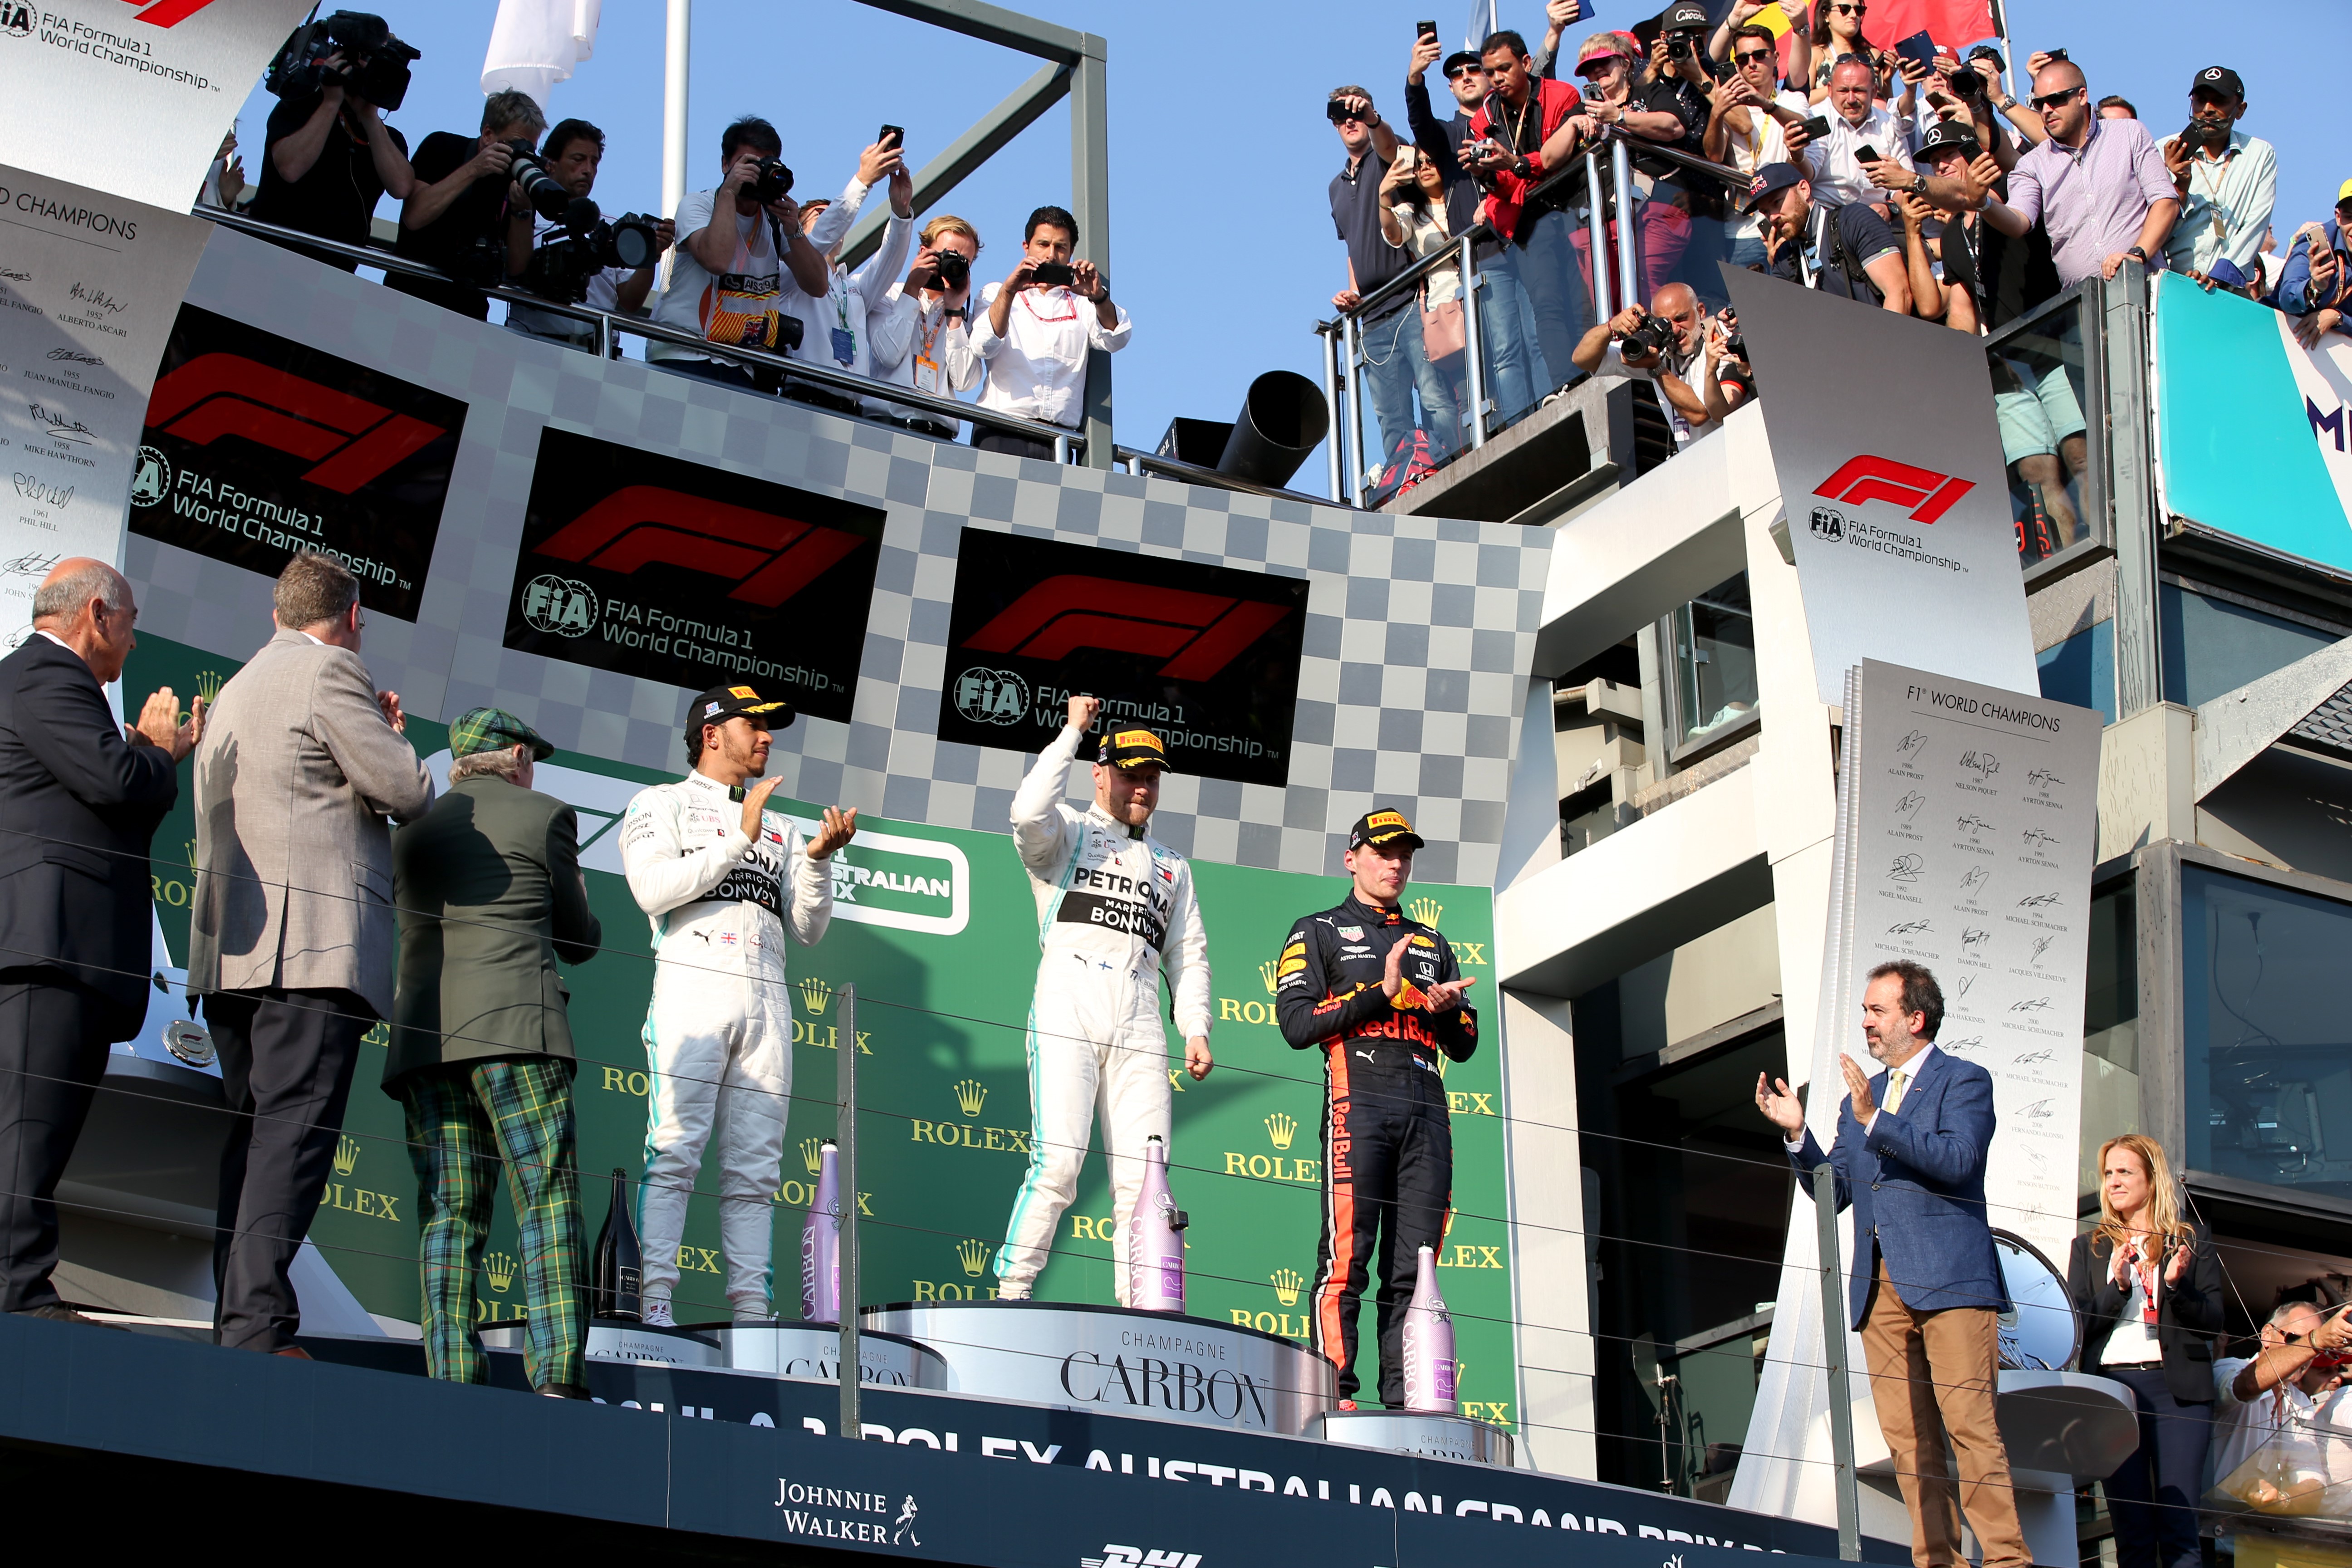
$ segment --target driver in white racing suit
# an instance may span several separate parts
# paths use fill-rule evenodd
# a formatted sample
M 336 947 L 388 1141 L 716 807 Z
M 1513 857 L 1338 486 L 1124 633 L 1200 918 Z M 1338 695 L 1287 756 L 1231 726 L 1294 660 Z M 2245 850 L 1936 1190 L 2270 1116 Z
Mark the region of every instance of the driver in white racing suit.
M 771 1316 L 772 1211 L 790 1100 L 793 1050 L 782 939 L 812 946 L 824 935 L 833 910 L 830 857 L 855 835 L 856 812 L 826 807 L 820 835 L 806 846 L 792 819 L 763 808 L 777 781 L 761 779 L 771 746 L 770 728 L 792 722 L 793 708 L 740 683 L 705 691 L 691 705 L 686 740 L 692 770 L 681 781 L 648 787 L 631 799 L 620 830 L 622 863 L 632 894 L 651 921 L 656 964 L 644 1034 L 649 1075 L 646 1163 L 636 1216 L 643 1247 L 642 1317 L 648 1325 L 669 1326 L 688 1206 L 709 1139 L 719 1141 L 720 1231 L 732 1316 L 740 1322 Z
M 1092 769 L 1096 800 L 1083 814 L 1064 800 L 1077 746 L 1102 710 L 1100 699 L 1073 697 L 1065 731 L 1041 755 L 1015 795 L 1011 812 L 1014 840 L 1037 900 L 1042 956 L 1025 1037 L 1032 1105 L 1032 1159 L 994 1267 L 1000 1300 L 1026 1300 L 1048 1257 L 1060 1217 L 1072 1201 L 1099 1103 L 1115 1211 L 1114 1278 L 1119 1305 L 1127 1305 L 1127 1231 L 1141 1184 L 1147 1139 L 1171 1137 L 1171 1076 L 1160 1004 L 1160 973 L 1167 973 L 1187 1069 L 1197 1081 L 1211 1071 L 1212 992 L 1205 935 L 1187 860 L 1145 833 L 1166 761 L 1160 737 L 1139 728 L 1106 732 Z

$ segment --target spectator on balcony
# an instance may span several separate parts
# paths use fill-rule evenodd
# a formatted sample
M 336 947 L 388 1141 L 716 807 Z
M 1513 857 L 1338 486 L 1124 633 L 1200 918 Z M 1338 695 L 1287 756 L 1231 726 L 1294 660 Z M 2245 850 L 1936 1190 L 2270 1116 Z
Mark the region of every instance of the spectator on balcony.
M 2279 1304 L 2258 1332 L 2253 1355 L 2216 1360 L 2211 1368 L 2215 1394 L 2212 1476 L 2217 1488 L 2298 1417 L 2302 1423 L 2325 1422 L 2316 1404 L 2345 1384 L 2347 1374 L 2342 1361 L 2352 1344 L 2352 1320 L 2343 1307 L 2326 1312 L 2311 1301 L 2299 1300 Z
M 1811 142 L 1803 125 L 1811 111 L 1802 94 L 1778 88 L 1776 40 L 1769 28 L 1753 23 L 1741 25 L 1732 35 L 1730 53 L 1735 72 L 1714 89 L 1703 154 L 1712 162 L 1729 164 L 1750 178 L 1766 164 L 1792 161 Z M 1736 212 L 1727 226 L 1730 264 L 1753 268 L 1765 265 L 1762 228 L 1752 216 Z M 1742 0 L 1733 14 L 1754 9 L 1753 0 Z
M 2341 330 L 2347 314 L 2352 314 L 2352 179 L 2341 185 L 2332 222 L 2305 224 L 2294 237 L 2275 292 L 2276 304 L 2292 318 L 2298 338 L 2306 348 L 2315 346 L 2326 332 Z
M 975 227 L 961 217 L 942 214 L 927 222 L 920 233 L 920 247 L 906 277 L 887 291 L 883 310 L 872 318 L 874 375 L 880 381 L 946 398 L 978 386 L 984 368 L 971 342 L 971 268 L 982 247 Z M 886 416 L 890 422 L 943 440 L 956 439 L 957 423 L 925 410 L 893 405 Z
M 1623 379 L 1648 382 L 1672 432 L 1677 449 L 1688 444 L 1711 419 L 1704 388 L 1714 378 L 1720 354 L 1720 340 L 1708 331 L 1711 320 L 1689 285 L 1670 281 L 1653 295 L 1647 313 L 1635 305 L 1590 330 L 1576 347 L 1573 363 L 1579 370 L 1600 380 Z M 1669 330 L 1664 341 L 1659 342 L 1658 322 Z M 1704 353 L 1704 374 L 1695 374 Z
M 1811 67 L 1811 46 L 1808 0 L 1735 0 L 1729 11 L 1709 37 L 1708 51 L 1713 59 L 1736 61 L 1742 30 L 1750 26 L 1760 27 L 1766 43 L 1773 47 L 1769 96 L 1799 112 L 1801 118 L 1811 113 L 1807 93 L 1799 85 L 1806 81 Z M 1782 36 L 1757 20 L 1776 5 L 1789 26 Z M 1780 35 L 1790 40 L 1785 81 L 1781 75 L 1778 50 Z
M 1091 352 L 1116 353 L 1130 341 L 1133 322 L 1113 300 L 1108 281 L 1091 261 L 1073 258 L 1079 236 L 1076 218 L 1065 209 L 1049 205 L 1033 211 L 1025 224 L 1024 257 L 1003 281 L 988 285 L 982 297 L 982 313 L 972 328 L 972 350 L 987 363 L 986 383 L 977 401 L 979 405 L 1076 432 L 1083 421 L 1085 389 Z M 1050 460 L 1055 456 L 1052 442 L 974 427 L 974 447 Z M 1066 268 L 1073 279 L 1066 285 L 1042 281 L 1035 274 L 1047 266 Z
M 1910 147 L 1912 126 L 1887 106 L 1873 104 L 1876 77 L 1868 61 L 1850 55 L 1836 63 L 1829 76 L 1829 135 L 1805 149 L 1805 164 L 1817 205 L 1838 206 L 1854 203 L 1885 203 L 1881 186 L 1872 178 L 1872 164 L 1891 165 L 1906 176 L 1916 173 Z
M 2019 158 L 2009 176 L 2008 195 L 1986 209 L 1987 222 L 2009 235 L 2021 237 L 2038 222 L 2049 233 L 2058 278 L 2066 286 L 2095 275 L 2112 279 L 2128 260 L 2155 270 L 2164 267 L 2165 245 L 2181 205 L 2171 178 L 2150 134 L 2137 120 L 2105 120 L 2094 115 L 2084 74 L 2070 59 L 2045 62 L 2035 75 L 2033 106 L 2042 113 L 2050 138 Z
M 1664 33 L 1654 54 L 1667 68 L 1654 71 L 1641 59 L 1637 44 L 1623 33 L 1607 32 L 1588 37 L 1580 49 L 1576 73 L 1586 81 L 1583 110 L 1570 122 L 1581 137 L 1594 136 L 1603 125 L 1618 125 L 1639 144 L 1646 142 L 1702 156 L 1708 103 L 1685 72 L 1704 74 L 1701 6 L 1693 0 L 1680 0 L 1667 14 L 1689 55 L 1680 60 L 1669 55 Z M 1689 195 L 1660 173 L 1671 174 L 1670 165 L 1637 165 L 1636 200 L 1643 292 L 1654 292 L 1674 272 L 1690 238 Z M 1590 233 L 1579 226 L 1573 234 L 1580 253 L 1590 247 Z
M 1863 37 L 1863 19 L 1868 9 L 1866 0 L 1817 0 L 1809 42 L 1812 68 L 1809 95 L 1810 102 L 1820 106 L 1829 96 L 1832 70 L 1844 58 L 1860 58 L 1869 68 L 1875 82 L 1877 56 Z
M 1567 27 L 1589 18 L 1591 13 L 1580 0 L 1545 0 L 1546 29 L 1537 47 L 1530 53 L 1528 68 L 1531 75 L 1538 79 L 1557 79 L 1559 56 Z
M 2199 71 L 2191 82 L 2189 127 L 2161 144 L 2162 158 L 2183 205 L 2164 248 L 2171 269 L 2210 274 L 2217 261 L 2227 259 L 2242 279 L 2259 276 L 2261 249 L 2271 223 L 2275 196 L 2277 163 L 2273 146 L 2236 128 L 2247 107 L 2242 79 L 2230 67 L 2211 66 Z
M 1548 381 L 1563 378 L 1589 313 L 1585 301 L 1589 288 L 1577 263 L 1571 181 L 1541 189 L 1546 177 L 1568 166 L 1586 133 L 1575 121 L 1580 100 L 1576 87 L 1534 77 L 1524 39 L 1507 29 L 1487 37 L 1480 56 L 1493 90 L 1475 112 L 1459 157 L 1488 193 L 1483 208 L 1486 222 L 1517 247 L 1516 264 L 1534 316 L 1538 358 L 1547 374 L 1534 389 L 1549 393 Z
M 828 285 L 824 291 L 786 289 L 786 310 L 803 321 L 803 342 L 787 355 L 871 379 L 875 372 L 870 319 L 884 309 L 885 297 L 905 264 L 912 238 L 912 180 L 896 142 L 871 144 L 862 153 L 859 167 L 839 202 L 811 203 L 802 210 L 803 233 L 825 256 Z M 837 260 L 850 226 L 871 188 L 887 184 L 888 209 L 883 238 L 876 255 L 853 274 Z M 890 405 L 787 376 L 781 390 L 783 397 L 843 413 L 887 417 Z
M 376 107 L 341 85 L 328 85 L 316 94 L 282 97 L 268 114 L 259 186 L 249 210 L 255 219 L 347 245 L 365 247 L 370 241 L 374 206 L 384 194 L 404 201 L 416 184 L 402 132 L 384 124 Z M 357 260 L 304 249 L 302 253 L 348 272 L 356 270 Z M 346 63 L 339 53 L 322 62 L 329 73 L 342 71 Z
M 1382 239 L 1382 184 L 1402 144 L 1364 89 L 1351 84 L 1333 89 L 1327 100 L 1327 114 L 1347 153 L 1347 162 L 1328 184 L 1329 206 L 1338 237 L 1347 249 L 1349 285 L 1332 296 L 1333 306 L 1343 313 L 1358 310 L 1365 298 L 1399 276 L 1408 265 L 1405 256 Z M 1404 297 L 1389 300 L 1357 323 L 1365 393 L 1379 427 L 1381 455 L 1378 467 L 1383 469 L 1412 448 L 1416 429 L 1413 402 L 1422 321 Z
M 491 95 L 485 101 L 478 135 L 435 132 L 419 143 L 411 161 L 416 183 L 403 205 L 394 253 L 464 280 L 448 283 L 387 270 L 384 286 L 478 321 L 488 320 L 489 300 L 478 289 L 505 282 L 508 259 L 508 212 L 515 144 L 533 148 L 547 125 L 542 113 L 528 94 L 509 89 Z
M 1424 274 L 1416 292 L 1423 330 L 1423 352 L 1415 363 L 1415 378 L 1434 459 L 1442 462 L 1462 441 L 1461 385 L 1466 374 L 1463 363 L 1462 289 L 1459 266 L 1449 262 Z M 1436 163 L 1409 144 L 1401 146 L 1381 184 L 1383 241 L 1404 253 L 1407 266 L 1455 248 L 1446 227 L 1442 182 Z
M 2127 100 L 2119 95 L 2112 94 L 2102 98 L 2097 101 L 2096 108 L 2101 118 L 2137 120 L 2137 108 Z
M 540 156 L 548 172 L 573 197 L 591 197 L 606 146 L 602 130 L 583 119 L 569 119 L 556 123 L 548 133 Z M 564 247 L 576 244 L 563 222 L 539 217 L 528 205 L 510 205 L 507 250 L 509 282 L 528 289 L 534 275 L 534 258 L 542 247 Z M 599 268 L 586 277 L 579 304 L 612 314 L 637 315 L 651 291 L 658 267 L 657 259 L 634 270 L 618 266 Z M 593 352 L 599 337 L 594 323 L 526 306 L 509 305 L 506 323 L 508 330 Z M 660 218 L 656 225 L 658 248 L 667 249 L 675 238 L 671 219 Z
M 1462 50 L 1444 57 L 1442 68 L 1456 108 L 1447 120 L 1437 120 L 1424 74 L 1443 48 L 1432 34 L 1417 37 L 1405 86 L 1408 123 L 1422 157 L 1434 165 L 1444 183 L 1446 225 L 1451 234 L 1460 236 L 1478 224 L 1482 196 L 1478 183 L 1463 164 L 1459 152 L 1470 136 L 1474 114 L 1492 89 L 1482 60 L 1475 51 Z M 1513 248 L 1496 237 L 1481 237 L 1475 247 L 1477 274 L 1483 280 L 1478 313 L 1486 392 L 1502 424 L 1517 416 L 1555 384 L 1547 374 L 1534 334 L 1532 310 L 1522 287 Z M 1555 0 L 1555 4 L 1574 7 L 1579 0 Z
M 1796 165 L 1783 163 L 1764 166 L 1751 180 L 1746 205 L 1764 222 L 1772 273 L 1790 282 L 1908 315 L 1911 309 L 1910 289 L 1902 248 L 1889 226 L 1869 206 L 1857 203 L 1832 209 L 1813 203 L 1811 184 Z

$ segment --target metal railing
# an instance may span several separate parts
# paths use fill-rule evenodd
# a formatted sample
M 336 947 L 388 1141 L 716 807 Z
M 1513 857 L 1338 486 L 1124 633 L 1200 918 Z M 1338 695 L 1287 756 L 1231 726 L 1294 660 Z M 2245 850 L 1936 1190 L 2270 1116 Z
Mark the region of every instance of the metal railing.
M 620 333 L 677 346 L 746 368 L 782 372 L 794 382 L 825 388 L 861 402 L 870 399 L 928 414 L 952 426 L 959 422 L 1052 444 L 1056 462 L 1066 464 L 1085 446 L 1086 437 L 1067 428 L 1005 414 L 784 355 L 712 342 L 697 335 L 642 317 L 602 311 L 582 305 L 554 300 L 509 286 L 484 286 L 385 250 L 315 237 L 215 207 L 199 205 L 193 212 L 218 225 L 301 249 L 332 255 L 380 269 L 469 289 L 484 298 L 578 321 L 595 329 L 595 354 L 610 359 Z M 518 331 L 560 347 L 563 340 Z
M 1361 298 L 1355 308 L 1315 325 L 1321 345 L 1331 433 L 1327 456 L 1330 498 L 1344 504 L 1364 506 L 1373 488 L 1362 426 L 1364 368 L 1363 325 L 1417 293 L 1431 274 L 1453 267 L 1461 276 L 1464 324 L 1462 431 L 1447 433 L 1439 464 L 1478 448 L 1527 409 L 1500 410 L 1492 395 L 1486 330 L 1489 280 L 1477 266 L 1480 247 L 1508 245 L 1483 220 Z M 1654 179 L 1721 188 L 1728 196 L 1744 193 L 1748 181 L 1737 170 L 1633 137 L 1612 127 L 1579 157 L 1529 191 L 1528 203 L 1586 209 L 1584 234 L 1593 321 L 1607 321 L 1626 301 L 1640 300 L 1643 277 L 1641 224 L 1619 219 L 1637 210 L 1636 166 Z M 1579 378 L 1570 367 L 1546 366 L 1550 385 L 1535 388 L 1534 407 L 1543 395 Z M 1608 226 L 1616 226 L 1612 259 Z

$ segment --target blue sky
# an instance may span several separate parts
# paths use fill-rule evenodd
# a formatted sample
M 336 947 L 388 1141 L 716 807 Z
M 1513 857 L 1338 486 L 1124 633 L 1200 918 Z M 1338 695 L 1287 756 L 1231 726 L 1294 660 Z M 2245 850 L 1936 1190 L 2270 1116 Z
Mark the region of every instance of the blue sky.
M 1255 374 L 1286 367 L 1320 380 L 1319 350 L 1310 329 L 1346 277 L 1325 194 L 1343 157 L 1320 106 L 1332 85 L 1360 82 L 1401 120 L 1403 71 L 1414 19 L 1434 14 L 1450 39 L 1464 27 L 1464 0 L 1359 0 L 1339 4 L 1020 0 L 1014 8 L 1105 36 L 1108 44 L 1112 174 L 1110 275 L 1138 331 L 1116 360 L 1117 427 L 1123 444 L 1151 447 L 1174 415 L 1227 419 Z M 1027 78 L 1035 60 L 842 0 L 697 0 L 688 188 L 716 184 L 718 132 L 738 113 L 761 112 L 779 124 L 802 191 L 836 190 L 881 122 L 905 125 L 917 166 Z M 2279 237 L 2305 219 L 2325 218 L 2352 164 L 2341 127 L 2340 93 L 2306 64 L 2289 73 L 2269 56 L 2280 48 L 2302 60 L 2342 33 L 2343 0 L 2265 0 L 2219 29 L 2211 7 L 2168 0 L 2126 8 L 2081 0 L 2014 0 L 2017 53 L 2062 45 L 2084 67 L 2095 93 L 2130 97 L 2160 136 L 2186 121 L 2188 83 L 2197 68 L 2227 63 L 2248 82 L 2248 128 L 2280 148 Z M 586 117 L 606 131 L 609 146 L 596 195 L 608 214 L 658 206 L 664 9 L 659 0 L 606 0 L 595 58 L 551 93 L 551 117 Z M 477 130 L 480 69 L 494 7 L 488 0 L 345 0 L 382 5 L 394 30 L 425 51 L 397 123 L 414 143 L 432 130 Z M 975 222 L 987 244 L 976 273 L 999 278 L 1014 263 L 1021 220 L 1034 205 L 1069 199 L 1068 115 L 1057 107 L 942 204 Z M 257 170 L 269 100 L 257 87 L 239 121 L 249 173 Z M 1540 31 L 1539 0 L 1498 0 L 1503 26 Z M 1625 26 L 1655 7 L 1600 0 L 1599 25 Z M 1320 458 L 1301 470 L 1301 489 L 1321 489 Z

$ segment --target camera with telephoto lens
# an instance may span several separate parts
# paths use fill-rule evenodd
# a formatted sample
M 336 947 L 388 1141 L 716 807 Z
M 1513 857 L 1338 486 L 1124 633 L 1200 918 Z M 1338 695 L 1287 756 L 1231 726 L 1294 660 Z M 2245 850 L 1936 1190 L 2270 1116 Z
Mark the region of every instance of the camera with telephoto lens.
M 399 109 L 410 81 L 410 62 L 421 58 L 421 51 L 394 37 L 383 16 L 341 10 L 324 18 L 312 20 L 294 31 L 272 65 L 264 84 L 268 91 L 279 98 L 303 99 L 333 87 L 385 112 Z M 341 69 L 329 69 L 325 60 L 339 53 L 344 61 Z
M 755 166 L 756 177 L 749 188 L 757 201 L 764 205 L 782 200 L 789 195 L 794 181 L 793 172 L 778 158 L 761 158 Z
M 1672 323 L 1653 315 L 1643 314 L 1635 328 L 1621 336 L 1622 357 L 1665 357 L 1679 346 L 1677 334 Z
M 515 141 L 506 143 L 513 157 L 507 176 L 519 184 L 533 212 L 551 222 L 562 221 L 577 230 L 594 223 L 598 215 L 594 204 L 587 197 L 574 197 L 546 168 L 529 142 Z M 575 216 L 575 201 L 586 206 L 584 216 Z
M 627 214 L 611 222 L 597 219 L 591 203 L 588 224 L 549 237 L 534 249 L 520 286 L 545 299 L 577 304 L 585 299 L 588 286 L 597 272 L 612 267 L 634 272 L 655 264 L 661 249 L 657 219 L 644 214 Z

